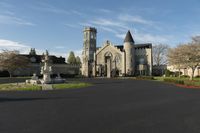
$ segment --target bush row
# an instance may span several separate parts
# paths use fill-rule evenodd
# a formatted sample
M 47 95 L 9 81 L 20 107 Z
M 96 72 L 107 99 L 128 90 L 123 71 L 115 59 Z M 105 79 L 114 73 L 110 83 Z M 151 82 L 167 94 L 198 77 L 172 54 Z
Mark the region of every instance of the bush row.
M 164 81 L 167 82 L 178 84 L 189 86 L 196 86 L 200 87 L 200 82 L 198 81 L 194 81 L 184 80 L 178 79 L 168 78 L 164 78 Z
M 154 80 L 154 77 L 152 76 L 137 76 L 136 79 L 140 79 L 149 80 Z
M 164 78 L 164 81 L 167 82 L 179 84 L 184 84 L 184 80 L 177 79 L 169 78 Z

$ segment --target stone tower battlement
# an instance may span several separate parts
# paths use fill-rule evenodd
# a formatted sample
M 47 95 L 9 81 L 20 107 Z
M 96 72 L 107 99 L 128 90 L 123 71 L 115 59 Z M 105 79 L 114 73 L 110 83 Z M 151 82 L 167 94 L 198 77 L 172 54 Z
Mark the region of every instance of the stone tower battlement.
M 90 27 L 85 27 L 83 31 L 83 49 L 82 58 L 83 62 L 82 67 L 82 72 L 84 76 L 91 76 L 92 72 L 92 66 L 91 62 L 95 61 L 94 60 L 94 56 L 96 51 L 96 36 L 97 32 L 96 28 Z

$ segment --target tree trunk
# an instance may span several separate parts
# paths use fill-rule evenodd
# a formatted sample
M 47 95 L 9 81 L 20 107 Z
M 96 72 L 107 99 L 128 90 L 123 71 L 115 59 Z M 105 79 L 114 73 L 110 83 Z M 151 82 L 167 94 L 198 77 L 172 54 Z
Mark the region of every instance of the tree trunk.
M 10 71 L 8 71 L 10 78 L 12 78 L 12 72 Z
M 179 70 L 179 79 L 181 75 L 180 69 Z
M 190 77 L 190 80 L 193 80 L 194 74 L 195 69 L 193 67 L 192 69 L 192 73 Z

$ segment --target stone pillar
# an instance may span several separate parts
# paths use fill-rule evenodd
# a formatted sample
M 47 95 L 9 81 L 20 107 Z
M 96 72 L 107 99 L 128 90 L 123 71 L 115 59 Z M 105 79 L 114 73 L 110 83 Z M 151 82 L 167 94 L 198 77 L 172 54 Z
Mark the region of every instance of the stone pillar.
M 110 78 L 111 76 L 111 59 L 109 58 L 107 58 L 107 78 Z
M 126 57 L 125 52 L 123 52 L 122 57 L 122 77 L 125 73 L 126 75 Z
M 93 77 L 96 77 L 96 61 L 94 61 L 93 66 Z

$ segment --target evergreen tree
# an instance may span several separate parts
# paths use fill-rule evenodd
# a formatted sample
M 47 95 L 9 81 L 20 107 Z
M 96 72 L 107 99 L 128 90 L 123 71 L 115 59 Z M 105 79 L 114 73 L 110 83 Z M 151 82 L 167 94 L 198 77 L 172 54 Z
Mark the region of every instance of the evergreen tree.
M 81 60 L 79 56 L 77 56 L 76 59 L 76 64 L 80 65 L 81 64 Z
M 67 60 L 68 63 L 71 64 L 76 64 L 76 58 L 73 51 L 71 51 Z

